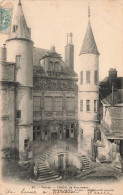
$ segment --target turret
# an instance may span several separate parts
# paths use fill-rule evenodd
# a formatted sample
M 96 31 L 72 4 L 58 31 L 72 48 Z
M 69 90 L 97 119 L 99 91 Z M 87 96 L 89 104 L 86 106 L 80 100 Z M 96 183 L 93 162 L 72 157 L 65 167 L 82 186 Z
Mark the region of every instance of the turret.
M 16 146 L 19 152 L 19 161 L 22 162 L 28 159 L 28 160 L 32 158 L 32 152 L 30 148 L 32 148 L 33 130 L 33 125 L 32 127 L 33 119 L 33 97 L 32 93 L 33 83 L 33 43 L 31 39 L 30 30 L 27 25 L 24 15 L 21 3 L 19 0 L 17 13 L 14 19 L 12 27 L 11 32 L 6 42 L 7 52 L 7 61 L 10 62 L 15 62 L 16 64 L 16 70 L 15 72 L 16 80 L 19 84 L 16 90 L 16 125 L 15 123 L 16 129 Z
M 88 25 L 84 40 L 81 48 L 79 57 L 80 59 L 80 66 L 79 71 L 80 69 L 79 84 L 79 89 L 78 98 L 79 106 L 78 110 L 79 124 L 79 134 L 81 138 L 82 131 L 83 133 L 83 138 L 80 140 L 79 138 L 79 145 L 78 145 L 80 154 L 83 150 L 86 150 L 90 158 L 92 157 L 91 148 L 91 139 L 93 139 L 94 133 L 94 127 L 98 121 L 98 111 L 99 91 L 99 54 L 93 34 L 90 21 L 90 7 L 88 16 L 89 18 Z

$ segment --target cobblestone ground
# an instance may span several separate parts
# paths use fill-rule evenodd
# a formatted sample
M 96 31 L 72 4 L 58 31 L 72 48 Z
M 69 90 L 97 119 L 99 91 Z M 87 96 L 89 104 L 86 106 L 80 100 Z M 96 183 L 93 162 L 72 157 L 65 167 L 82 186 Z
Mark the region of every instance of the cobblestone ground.
M 86 180 L 91 181 L 95 181 L 93 180 L 97 181 L 95 182 L 104 180 L 108 181 L 106 180 L 112 181 L 116 181 L 120 179 L 121 178 L 123 178 L 123 173 L 120 172 L 122 171 L 115 168 L 110 164 L 106 163 L 108 164 L 104 163 L 106 164 L 101 164 L 101 165 L 94 168 L 93 167 L 93 172 L 83 177 L 79 178 L 80 182 L 82 180 L 88 181 Z

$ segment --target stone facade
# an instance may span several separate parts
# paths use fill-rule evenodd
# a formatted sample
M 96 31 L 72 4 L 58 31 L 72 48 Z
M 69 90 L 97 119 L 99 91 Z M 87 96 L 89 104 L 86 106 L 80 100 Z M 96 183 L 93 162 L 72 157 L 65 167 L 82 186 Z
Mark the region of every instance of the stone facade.
M 76 75 L 73 70 L 64 63 L 59 55 L 55 51 L 54 47 L 40 59 L 40 64 L 34 68 L 34 81 L 33 96 L 34 100 L 33 113 L 34 120 L 33 133 L 33 139 L 38 141 L 44 143 L 43 145 L 47 147 L 47 146 L 56 144 L 59 147 L 64 146 L 64 150 L 73 150 L 77 149 L 77 134 L 78 134 L 77 130 L 78 118 L 77 114 L 78 96 L 78 91 L 77 80 Z M 44 146 L 43 149 L 44 151 Z
M 2 143 L 1 148 L 3 149 L 14 148 L 15 146 L 15 95 L 16 91 L 17 83 L 15 80 L 15 64 L 5 62 L 4 60 L 3 62 L 3 55 L 5 58 L 6 54 L 7 53 L 2 52 L 1 58 L 0 61 L 0 73 L 1 77 L 0 82 L 0 96 L 1 102 L 0 100 L 1 116 L 1 130 Z M 3 48 L 0 48 L 0 52 L 3 51 Z M 5 49 L 4 51 L 6 52 Z

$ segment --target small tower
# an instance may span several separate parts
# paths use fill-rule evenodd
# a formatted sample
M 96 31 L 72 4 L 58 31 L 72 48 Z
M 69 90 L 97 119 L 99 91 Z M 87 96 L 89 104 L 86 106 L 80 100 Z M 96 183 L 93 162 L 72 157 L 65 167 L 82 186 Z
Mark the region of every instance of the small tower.
M 80 53 L 80 66 L 79 71 L 80 69 L 79 82 L 78 103 L 79 104 L 78 108 L 79 128 L 78 147 L 78 151 L 81 153 L 86 153 L 90 158 L 92 157 L 91 148 L 91 139 L 93 139 L 94 133 L 94 128 L 96 124 L 98 121 L 98 111 L 99 91 L 99 54 L 93 34 L 90 21 L 90 8 L 88 8 L 88 25 L 84 40 L 82 46 Z
M 31 39 L 30 30 L 27 25 L 26 22 L 23 12 L 22 8 L 21 1 L 19 0 L 17 13 L 14 21 L 13 22 L 12 28 L 9 37 L 6 42 L 7 50 L 7 61 L 10 62 L 15 62 L 16 64 L 16 69 L 15 74 L 16 80 L 18 83 L 18 85 L 16 89 L 16 97 L 14 101 L 15 101 L 16 106 L 15 127 L 15 132 L 16 147 L 18 151 L 19 155 L 19 162 L 27 161 L 32 160 L 33 154 L 32 152 L 33 134 L 33 90 L 33 43 Z

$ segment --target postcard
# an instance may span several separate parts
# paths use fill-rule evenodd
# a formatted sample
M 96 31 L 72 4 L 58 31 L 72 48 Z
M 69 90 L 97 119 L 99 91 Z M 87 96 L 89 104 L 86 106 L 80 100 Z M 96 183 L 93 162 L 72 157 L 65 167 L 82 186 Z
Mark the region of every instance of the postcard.
M 3 195 L 41 194 L 58 195 L 66 194 L 89 195 L 123 195 L 123 191 L 122 187 L 123 181 L 123 67 L 123 0 L 95 0 L 91 1 L 81 0 L 1 0 L 0 3 L 0 128 L 0 152 L 1 156 L 0 163 L 1 167 L 0 194 Z

